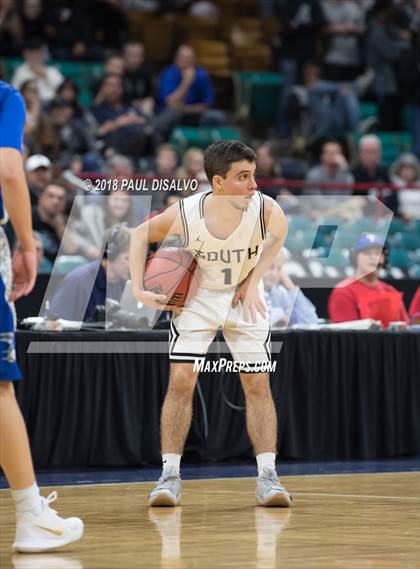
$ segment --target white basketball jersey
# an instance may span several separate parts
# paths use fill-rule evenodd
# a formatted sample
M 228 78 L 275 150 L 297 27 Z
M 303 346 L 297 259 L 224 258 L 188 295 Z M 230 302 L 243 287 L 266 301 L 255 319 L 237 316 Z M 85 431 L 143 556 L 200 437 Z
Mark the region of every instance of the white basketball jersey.
M 185 239 L 183 247 L 189 250 L 196 258 L 200 269 L 201 283 L 202 288 L 217 289 L 224 289 L 231 288 L 243 281 L 256 264 L 261 254 L 263 241 L 267 235 L 264 220 L 264 200 L 260 192 L 255 193 L 248 207 L 243 213 L 240 224 L 227 239 L 219 239 L 215 237 L 208 231 L 204 217 L 204 201 L 211 192 L 206 192 L 189 197 L 180 201 L 180 208 L 184 231 Z M 222 200 L 227 199 L 222 196 L 215 198 L 221 200 L 221 207 L 223 207 Z

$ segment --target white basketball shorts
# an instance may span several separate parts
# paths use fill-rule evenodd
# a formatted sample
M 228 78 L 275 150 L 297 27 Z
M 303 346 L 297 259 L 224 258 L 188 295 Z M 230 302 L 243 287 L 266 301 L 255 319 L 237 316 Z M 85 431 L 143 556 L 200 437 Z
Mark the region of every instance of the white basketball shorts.
M 174 362 L 187 362 L 192 363 L 204 359 L 209 347 L 213 340 L 219 327 L 222 329 L 225 340 L 235 362 L 242 362 L 241 369 L 252 373 L 258 370 L 259 366 L 266 366 L 270 361 L 270 333 L 268 313 L 266 319 L 258 312 L 256 316 L 256 323 L 244 321 L 243 310 L 241 301 L 234 309 L 231 305 L 236 288 L 221 290 L 217 290 L 200 287 L 195 297 L 179 312 L 174 312 L 171 321 L 169 351 L 170 360 Z M 263 286 L 261 281 L 259 288 L 260 297 L 264 303 Z

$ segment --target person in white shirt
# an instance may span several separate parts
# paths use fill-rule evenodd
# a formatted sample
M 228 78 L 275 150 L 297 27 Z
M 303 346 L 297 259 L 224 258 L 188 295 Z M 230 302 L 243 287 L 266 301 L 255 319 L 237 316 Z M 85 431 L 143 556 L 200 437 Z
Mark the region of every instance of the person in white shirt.
M 420 162 L 414 154 L 408 153 L 404 153 L 399 156 L 390 169 L 390 177 L 393 184 L 401 189 L 397 192 L 398 204 L 398 212 L 401 217 L 408 221 L 415 220 L 420 218 Z
M 45 65 L 46 53 L 46 48 L 41 41 L 34 39 L 28 40 L 23 50 L 23 55 L 24 61 L 16 70 L 12 79 L 12 84 L 16 89 L 20 89 L 23 84 L 29 80 L 34 80 L 37 85 L 40 99 L 43 103 L 48 102 L 54 98 L 57 89 L 64 79 L 58 68 L 54 66 Z
M 265 299 L 270 317 L 270 323 L 272 328 L 281 328 L 304 324 L 316 324 L 318 319 L 316 308 L 295 284 L 283 268 L 284 263 L 288 256 L 288 252 L 284 247 L 277 255 L 263 277 Z

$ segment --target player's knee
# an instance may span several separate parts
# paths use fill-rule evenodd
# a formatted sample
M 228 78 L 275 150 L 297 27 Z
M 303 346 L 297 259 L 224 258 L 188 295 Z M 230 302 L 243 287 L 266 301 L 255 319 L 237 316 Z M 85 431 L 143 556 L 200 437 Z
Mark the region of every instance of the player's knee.
M 174 366 L 171 370 L 171 374 L 170 378 L 169 389 L 173 394 L 179 397 L 187 397 L 192 396 L 195 387 L 196 381 L 196 375 L 193 371 L 186 367 L 182 366 Z
M 242 379 L 242 384 L 245 394 L 246 398 L 263 399 L 271 396 L 270 384 L 268 379 L 263 376 L 259 374 L 246 374 L 248 375 Z
M 15 394 L 13 384 L 11 381 L 0 381 L 0 399 L 5 400 L 9 398 L 14 398 Z

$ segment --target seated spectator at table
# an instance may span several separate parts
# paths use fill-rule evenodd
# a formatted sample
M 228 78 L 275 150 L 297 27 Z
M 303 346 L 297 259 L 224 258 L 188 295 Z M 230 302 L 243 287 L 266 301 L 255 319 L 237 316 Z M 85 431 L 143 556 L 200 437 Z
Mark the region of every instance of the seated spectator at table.
M 352 169 L 352 173 L 355 183 L 372 183 L 372 188 L 362 189 L 357 189 L 353 190 L 353 195 L 376 195 L 393 213 L 397 213 L 398 204 L 396 192 L 390 189 L 383 188 L 379 190 L 375 187 L 375 183 L 390 183 L 387 167 L 382 165 L 382 143 L 378 136 L 373 134 L 369 134 L 361 137 L 358 144 L 358 161 Z M 365 214 L 374 213 L 374 203 L 372 206 L 365 209 Z
M 28 157 L 25 163 L 26 177 L 30 193 L 31 205 L 34 206 L 37 204 L 39 196 L 48 184 L 50 184 L 53 178 L 53 172 L 52 163 L 45 155 L 35 154 Z
M 301 325 L 316 324 L 318 319 L 315 307 L 296 285 L 285 271 L 283 266 L 287 256 L 287 252 L 284 247 L 273 260 L 270 266 L 263 276 L 265 298 L 270 318 L 270 323 L 273 328 L 279 328 L 297 325 Z
M 63 253 L 71 255 L 77 253 L 77 244 L 69 231 L 64 241 L 63 239 L 67 220 L 65 215 L 66 201 L 66 192 L 64 188 L 53 183 L 46 186 L 39 196 L 37 205 L 33 208 L 32 213 L 33 229 L 39 233 L 43 244 L 45 257 L 53 263 L 57 255 L 61 244 Z
M 157 99 L 158 111 L 165 111 L 173 126 L 177 124 L 208 126 L 220 125 L 225 122 L 224 112 L 211 108 L 214 102 L 213 86 L 212 81 L 206 69 L 196 66 L 194 49 L 187 45 L 181 45 L 176 52 L 174 63 L 164 68 L 159 77 Z
M 97 197 L 94 203 L 90 203 L 82 208 L 80 212 L 80 219 L 71 222 L 70 228 L 78 247 L 78 253 L 90 259 L 98 259 L 101 252 L 104 236 L 107 230 L 115 224 L 125 223 L 129 227 L 133 226 L 131 198 L 129 194 L 121 191 L 117 191 L 103 197 Z
M 91 108 L 91 112 L 96 120 L 98 125 L 98 135 L 103 141 L 106 148 L 112 148 L 116 151 L 123 154 L 136 155 L 143 153 L 148 143 L 148 135 L 145 129 L 146 119 L 134 108 L 126 105 L 123 101 L 123 93 L 122 80 L 120 76 L 115 74 L 106 76 L 101 82 L 101 86 L 95 99 L 95 103 Z
M 24 62 L 16 69 L 12 78 L 12 84 L 16 89 L 20 89 L 25 82 L 29 80 L 34 80 L 37 84 L 41 101 L 46 102 L 50 101 L 55 95 L 56 90 L 63 80 L 63 76 L 57 67 L 45 64 L 46 56 L 46 48 L 42 41 L 34 39 L 27 42 L 23 50 L 23 56 Z
M 420 161 L 414 154 L 404 153 L 399 156 L 390 169 L 390 174 L 391 180 L 396 186 L 400 188 L 396 193 L 398 202 L 398 214 L 407 221 L 417 220 L 420 219 Z
M 190 147 L 184 154 L 182 160 L 182 165 L 177 169 L 176 174 L 177 177 L 183 179 L 195 179 L 199 181 L 198 191 L 203 191 L 212 190 L 204 170 L 204 152 L 199 148 Z M 182 198 L 187 197 L 195 192 L 183 192 Z
M 338 283 L 329 297 L 328 306 L 329 316 L 333 322 L 344 322 L 368 318 L 381 321 L 386 327 L 390 321 L 403 321 L 408 322 L 408 317 L 401 295 L 396 289 L 379 278 L 380 271 L 386 264 L 384 248 L 384 242 L 379 236 L 372 234 L 365 234 L 356 240 L 352 252 L 352 258 L 355 268 L 355 275 Z
M 123 62 L 124 66 L 123 83 L 124 100 L 126 104 L 137 108 L 147 114 L 153 114 L 154 110 L 152 75 L 150 70 L 145 62 L 145 57 L 144 46 L 139 42 L 131 42 L 125 44 L 122 53 Z
M 129 276 L 129 259 L 130 233 L 127 228 L 117 225 L 107 233 L 109 240 L 102 260 L 96 260 L 72 270 L 60 283 L 50 303 L 49 318 L 61 318 L 76 321 L 87 321 L 92 320 L 97 306 L 105 306 L 107 298 L 120 301 L 122 295 Z
M 354 181 L 340 143 L 336 141 L 328 141 L 323 144 L 320 159 L 320 164 L 310 169 L 304 179 L 308 186 L 302 192 L 305 198 L 302 202 L 303 209 L 310 216 L 315 219 L 321 216 L 326 217 L 335 215 L 344 216 L 350 215 L 356 217 L 361 215 L 360 205 L 357 204 L 358 198 L 348 198 L 352 193 L 351 185 Z M 328 184 L 328 188 L 317 185 L 319 184 Z M 352 207 L 356 207 L 356 212 L 352 213 Z M 338 185 L 335 189 L 334 184 Z
M 409 309 L 409 315 L 413 324 L 420 324 L 420 285 L 417 289 L 415 294 L 411 302 Z

